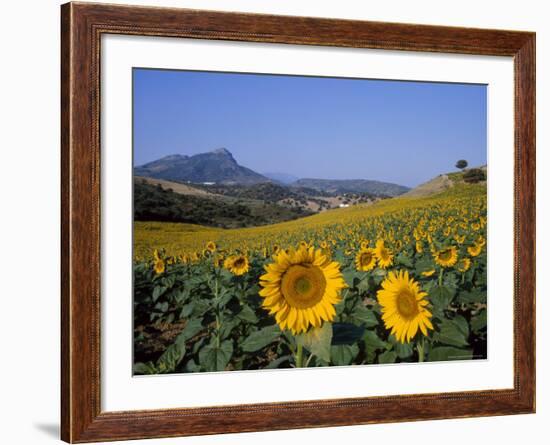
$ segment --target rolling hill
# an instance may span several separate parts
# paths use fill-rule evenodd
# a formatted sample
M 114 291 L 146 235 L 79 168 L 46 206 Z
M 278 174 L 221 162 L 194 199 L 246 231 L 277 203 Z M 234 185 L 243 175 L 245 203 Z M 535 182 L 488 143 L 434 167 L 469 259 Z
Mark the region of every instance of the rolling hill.
M 387 196 L 391 197 L 398 196 L 408 191 L 409 188 L 401 185 L 372 180 L 361 179 L 339 180 L 323 179 L 303 178 L 291 184 L 294 187 L 304 187 L 313 189 L 327 193 L 335 194 L 352 193 L 367 193 L 379 196 Z
M 410 190 L 402 195 L 404 197 L 421 197 L 430 196 L 439 193 L 463 183 L 468 182 L 472 183 L 472 181 L 465 181 L 465 174 L 467 179 L 468 172 L 472 172 L 479 171 L 483 172 L 483 175 L 486 175 L 487 166 L 485 165 L 480 167 L 465 169 L 464 171 L 454 172 L 439 175 L 424 183 Z M 482 181 L 473 181 L 476 182 L 484 182 Z

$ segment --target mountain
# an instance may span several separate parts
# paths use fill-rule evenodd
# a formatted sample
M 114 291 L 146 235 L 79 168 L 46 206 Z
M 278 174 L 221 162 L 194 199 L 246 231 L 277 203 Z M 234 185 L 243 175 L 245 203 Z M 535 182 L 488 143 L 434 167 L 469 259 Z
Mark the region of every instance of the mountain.
M 304 187 L 334 194 L 351 193 L 367 193 L 379 196 L 397 196 L 407 192 L 409 188 L 401 185 L 372 180 L 359 179 L 341 180 L 319 179 L 305 178 L 291 183 L 292 187 Z
M 276 182 L 286 185 L 288 185 L 298 180 L 299 178 L 289 174 L 284 173 L 270 172 L 266 172 L 268 173 L 263 173 L 263 175 L 270 179 L 271 179 Z
M 212 151 L 191 156 L 177 154 L 167 156 L 162 158 L 134 168 L 134 175 L 174 181 L 187 181 L 197 183 L 211 182 L 218 184 L 254 184 L 272 181 L 270 179 L 238 164 L 229 151 L 223 147 Z

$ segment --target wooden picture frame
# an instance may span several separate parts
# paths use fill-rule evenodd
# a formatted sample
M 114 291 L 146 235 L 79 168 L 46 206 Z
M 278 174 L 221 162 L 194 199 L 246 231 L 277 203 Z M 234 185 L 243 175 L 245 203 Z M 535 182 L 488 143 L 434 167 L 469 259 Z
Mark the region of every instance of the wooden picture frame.
M 61 7 L 61 83 L 62 213 L 61 262 L 62 334 L 61 351 L 61 438 L 70 443 L 316 427 L 529 413 L 535 412 L 535 33 L 523 32 L 282 16 L 82 3 L 68 3 Z M 120 412 L 102 412 L 100 401 L 100 161 L 100 39 L 103 34 L 117 34 L 224 40 L 485 55 L 510 56 L 514 58 L 515 86 L 515 112 L 514 319 L 514 389 L 342 399 L 262 404 Z

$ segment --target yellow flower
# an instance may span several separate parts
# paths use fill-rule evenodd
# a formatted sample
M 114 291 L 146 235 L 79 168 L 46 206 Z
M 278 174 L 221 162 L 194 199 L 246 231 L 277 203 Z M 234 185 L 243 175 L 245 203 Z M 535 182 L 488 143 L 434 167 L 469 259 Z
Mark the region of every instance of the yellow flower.
M 362 250 L 365 249 L 369 248 L 369 242 L 368 240 L 364 240 L 360 243 L 360 247 Z
M 457 264 L 457 269 L 462 273 L 464 273 L 469 270 L 469 269 L 471 265 L 471 260 L 468 258 L 462 258 L 464 259 L 459 260 Z
M 213 259 L 213 263 L 215 267 L 220 267 L 223 265 L 224 261 L 222 256 L 216 255 Z
M 216 251 L 217 247 L 216 243 L 212 241 L 209 241 L 206 246 L 206 250 L 212 252 Z
M 355 260 L 356 267 L 358 271 L 370 271 L 375 267 L 376 263 L 376 256 L 373 248 L 366 248 L 360 250 L 357 254 Z
M 435 271 L 435 269 L 430 269 L 432 270 L 429 270 L 421 272 L 421 275 L 425 277 L 429 277 L 433 275 L 434 275 Z
M 462 235 L 456 234 L 454 237 L 455 240 L 460 244 L 464 243 L 465 237 L 465 235 Z
M 295 334 L 307 331 L 310 326 L 319 327 L 325 321 L 329 322 L 333 320 L 336 314 L 334 306 L 341 301 L 340 290 L 347 286 L 340 271 L 338 262 L 331 262 L 321 251 L 301 246 L 296 250 L 291 248 L 288 252 L 282 251 L 274 258 L 274 262 L 265 266 L 266 273 L 260 277 L 260 284 L 263 288 L 259 293 L 264 299 L 262 304 L 270 313 L 275 315 L 275 319 L 281 329 L 289 329 Z
M 434 255 L 435 263 L 443 267 L 451 267 L 456 264 L 458 257 L 457 249 L 454 245 L 435 252 Z
M 420 289 L 419 284 L 409 277 L 408 271 L 400 271 L 397 273 L 390 271 L 387 277 L 382 283 L 382 289 L 378 290 L 377 294 L 377 298 L 382 309 L 382 316 L 386 329 L 391 329 L 391 333 L 402 343 L 409 342 L 416 334 L 419 328 L 424 336 L 428 335 L 427 329 L 434 329 L 430 320 L 432 315 L 426 308 L 428 301 L 424 298 L 428 295 Z
M 480 246 L 484 246 L 486 243 L 486 241 L 483 235 L 479 235 L 479 236 L 475 242 L 476 244 Z
M 476 243 L 472 244 L 474 245 L 468 247 L 467 250 L 467 251 L 472 257 L 476 257 L 477 256 L 481 253 L 482 247 L 482 246 Z
M 227 258 L 224 262 L 224 268 L 228 270 L 235 275 L 239 276 L 245 274 L 249 269 L 249 262 L 247 257 L 239 254 L 240 255 L 233 255 Z
M 379 266 L 383 268 L 387 268 L 393 264 L 393 255 L 392 251 L 385 246 L 383 240 L 378 240 L 376 244 L 375 252 L 378 262 Z
M 417 241 L 415 245 L 416 252 L 420 254 L 423 253 L 424 250 L 422 241 Z
M 154 270 L 157 275 L 160 274 L 162 274 L 165 270 L 165 263 L 163 259 L 159 258 L 157 258 L 154 263 Z

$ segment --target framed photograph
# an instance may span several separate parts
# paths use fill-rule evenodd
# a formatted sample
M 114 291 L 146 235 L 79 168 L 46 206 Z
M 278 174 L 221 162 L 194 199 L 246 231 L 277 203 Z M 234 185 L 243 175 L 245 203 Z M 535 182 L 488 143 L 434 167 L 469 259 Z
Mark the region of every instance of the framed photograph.
M 62 439 L 70 443 L 527 413 L 535 412 L 535 33 L 101 4 L 68 3 L 62 6 L 62 256 Z

